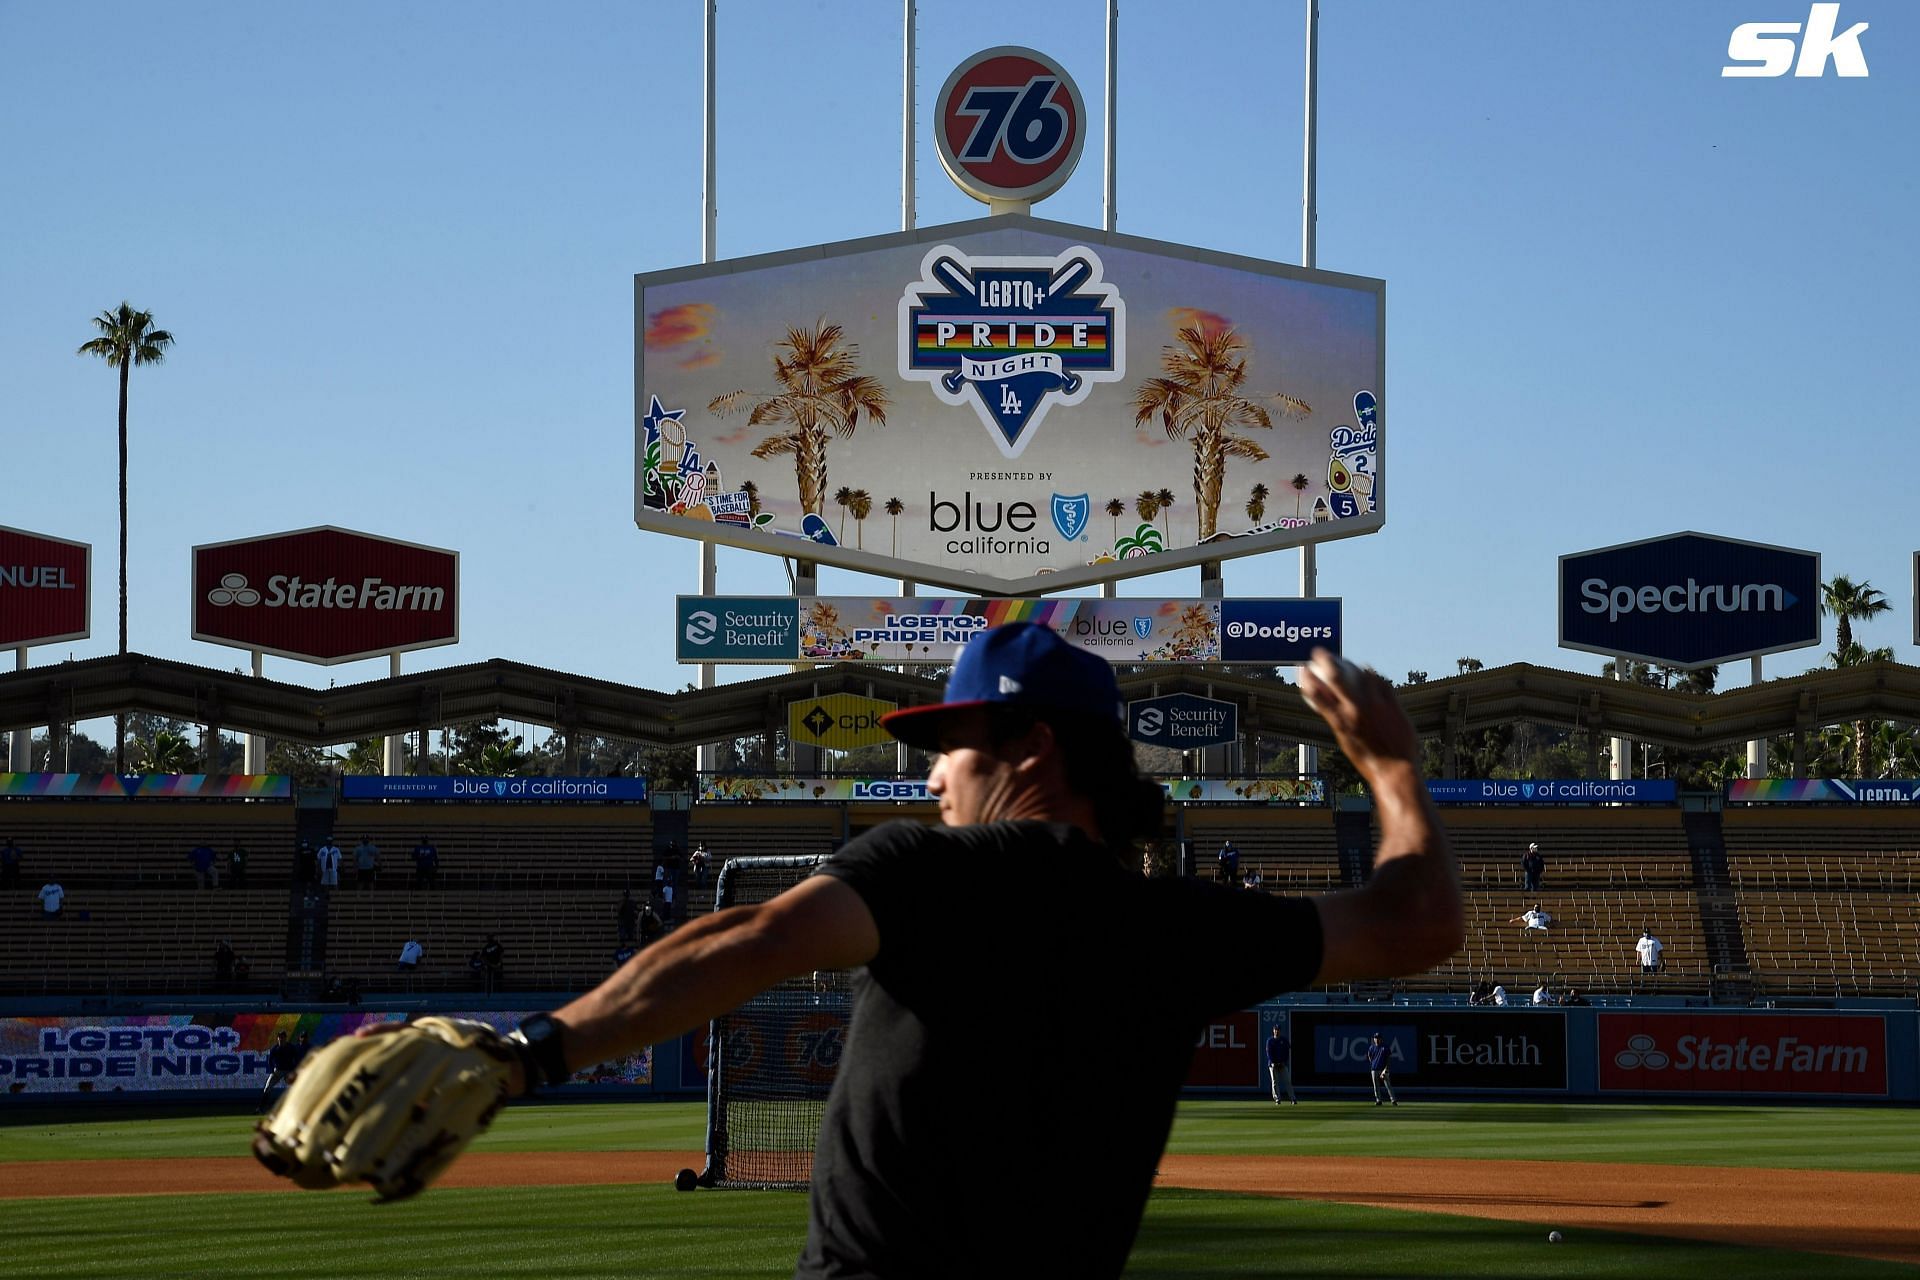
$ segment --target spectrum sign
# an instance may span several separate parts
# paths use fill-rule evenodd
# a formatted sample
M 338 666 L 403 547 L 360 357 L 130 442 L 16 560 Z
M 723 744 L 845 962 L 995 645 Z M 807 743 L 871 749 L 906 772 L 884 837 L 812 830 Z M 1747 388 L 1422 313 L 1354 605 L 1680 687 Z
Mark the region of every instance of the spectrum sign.
M 193 547 L 193 638 L 327 665 L 458 642 L 459 553 L 329 526 Z
M 91 545 L 0 526 L 0 648 L 10 648 L 88 638 L 90 631 Z

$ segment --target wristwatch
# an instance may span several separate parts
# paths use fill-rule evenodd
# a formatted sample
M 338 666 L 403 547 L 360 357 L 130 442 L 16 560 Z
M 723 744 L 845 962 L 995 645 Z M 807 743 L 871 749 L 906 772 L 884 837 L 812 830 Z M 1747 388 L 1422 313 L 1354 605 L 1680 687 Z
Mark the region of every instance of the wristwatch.
M 566 1063 L 562 1041 L 563 1029 L 549 1014 L 539 1013 L 522 1020 L 518 1028 L 506 1038 L 520 1048 L 520 1056 L 526 1080 L 526 1092 L 530 1097 L 541 1087 L 556 1087 L 567 1082 L 572 1074 Z

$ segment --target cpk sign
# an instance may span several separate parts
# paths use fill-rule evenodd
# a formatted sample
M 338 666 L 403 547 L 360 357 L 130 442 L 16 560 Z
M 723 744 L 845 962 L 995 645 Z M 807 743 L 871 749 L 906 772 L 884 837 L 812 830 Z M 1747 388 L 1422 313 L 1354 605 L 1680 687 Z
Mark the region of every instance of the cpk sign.
M 1820 642 L 1820 558 L 1817 553 L 1684 531 L 1673 535 L 1566 555 L 1559 558 L 1560 646 L 1688 668 L 1811 646 Z
M 16 647 L 86 638 L 90 633 L 90 545 L 0 526 L 0 647 Z
M 327 526 L 193 548 L 193 638 L 325 664 L 333 664 L 385 654 L 455 643 L 458 639 L 458 553 Z
M 1063 186 L 1077 165 L 1085 140 L 1085 107 L 1077 86 L 1059 63 L 1041 52 L 1004 45 L 979 52 L 962 62 L 948 77 L 936 101 L 935 141 L 943 167 L 961 191 L 988 204 L 1033 202 L 1048 196 Z
M 1598 1014 L 1599 1087 L 1602 1091 L 1633 1092 L 1736 1093 L 1884 1096 L 1887 1092 L 1887 1043 L 1885 1018 L 1879 1015 L 1713 1014 L 1671 1013 L 1623 1014 Z

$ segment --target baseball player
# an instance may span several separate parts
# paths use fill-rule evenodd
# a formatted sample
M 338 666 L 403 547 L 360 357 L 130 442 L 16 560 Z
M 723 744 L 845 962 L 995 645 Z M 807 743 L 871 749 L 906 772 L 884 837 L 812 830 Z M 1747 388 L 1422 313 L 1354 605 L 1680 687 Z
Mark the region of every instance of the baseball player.
M 280 1032 L 268 1052 L 269 1074 L 260 1094 L 257 1111 L 264 1111 L 270 1094 L 276 1085 L 286 1088 L 296 1068 L 300 1055 L 300 1049 L 289 1044 L 285 1032 Z
M 1266 1049 L 1273 1099 L 1277 1105 L 1283 1105 L 1283 1091 L 1286 1103 L 1297 1105 L 1297 1099 L 1294 1094 L 1290 1067 L 1291 1041 L 1283 1032 L 1277 1022 L 1272 1028 Z
M 254 1140 L 260 1160 L 306 1187 L 366 1179 L 389 1199 L 421 1190 L 507 1098 L 558 1084 L 580 1069 L 668 1041 L 779 981 L 818 969 L 858 969 L 850 1033 L 814 1151 L 809 1226 L 797 1276 L 975 1277 L 1005 1271 L 1011 1239 L 1025 1275 L 1117 1276 L 1124 1269 L 1198 1034 L 1211 1018 L 1298 987 L 1419 972 L 1455 953 L 1465 930 L 1456 866 L 1418 768 L 1418 742 L 1388 683 L 1323 650 L 1301 672 L 1298 688 L 1373 792 L 1382 836 L 1366 885 L 1314 898 L 1269 896 L 1185 878 L 1142 878 L 1135 841 L 1158 830 L 1165 794 L 1136 772 L 1113 670 L 1044 627 L 1012 623 L 979 634 L 957 657 L 942 704 L 897 710 L 883 721 L 896 738 L 938 751 L 927 782 L 944 825 L 891 822 L 849 841 L 808 880 L 763 904 L 737 906 L 690 922 L 634 957 L 599 988 L 501 1038 L 480 1024 L 438 1019 L 322 1053 L 332 1086 L 312 1066 Z M 979 964 L 1013 964 L 1038 978 L 994 997 L 992 1019 L 1012 1040 L 1038 1047 L 1037 1078 L 1074 1083 L 1068 1091 L 978 1072 Z M 1006 867 L 1068 893 L 1030 896 L 982 916 L 956 887 Z M 1062 990 L 1104 1031 L 1101 1070 L 1084 1071 L 1077 1045 L 1057 1035 Z M 1039 1194 L 1019 1193 L 1021 1152 L 1041 1149 L 1073 1163 Z M 387 1062 L 458 1056 L 462 1070 L 384 1069 Z
M 1393 1095 L 1390 1078 L 1391 1070 L 1391 1051 L 1384 1045 L 1381 1033 L 1374 1033 L 1366 1051 L 1368 1066 L 1372 1084 L 1375 1106 L 1382 1105 L 1383 1090 L 1387 1103 L 1397 1107 L 1397 1101 Z

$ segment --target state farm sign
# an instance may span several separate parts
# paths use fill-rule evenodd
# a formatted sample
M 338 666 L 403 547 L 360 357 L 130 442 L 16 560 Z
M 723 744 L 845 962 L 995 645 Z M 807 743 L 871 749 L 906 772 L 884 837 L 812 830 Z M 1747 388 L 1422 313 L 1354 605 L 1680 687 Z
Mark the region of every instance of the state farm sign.
M 458 553 L 331 527 L 321 527 L 193 548 L 193 638 L 325 664 L 453 643 L 458 641 Z
M 1782 1014 L 1601 1013 L 1598 1030 L 1598 1084 L 1602 1091 L 1640 1092 L 1737 1093 L 1884 1096 L 1887 1091 L 1886 1021 L 1879 1015 Z
M 16 647 L 86 638 L 90 633 L 90 545 L 0 526 L 0 647 Z

